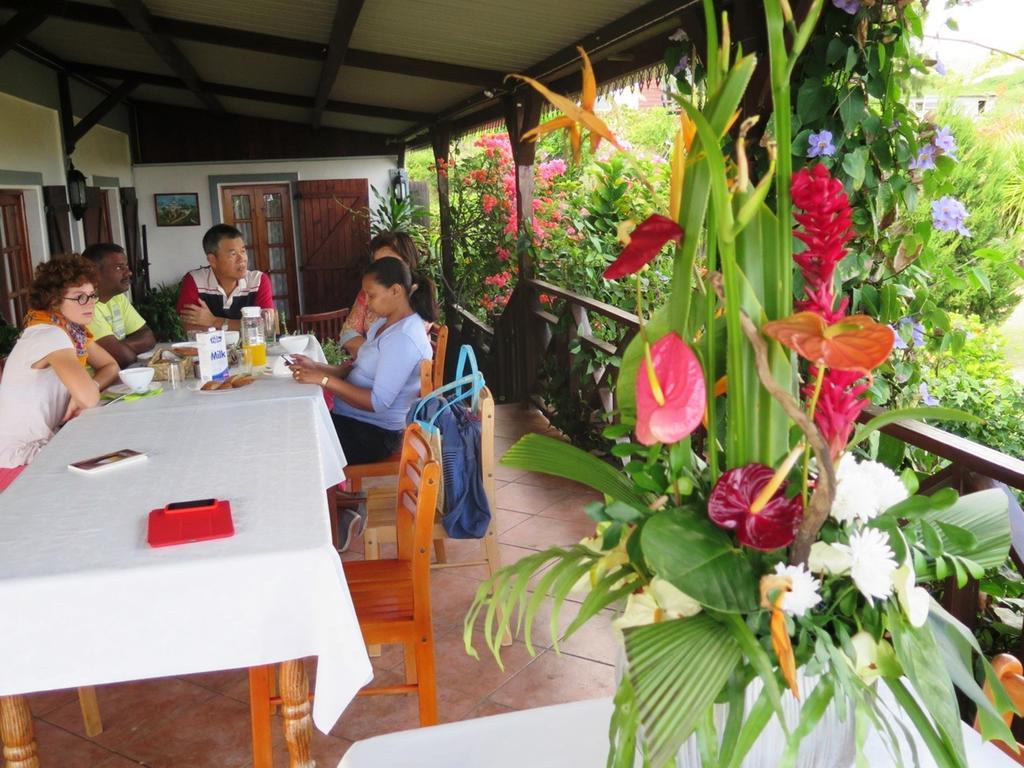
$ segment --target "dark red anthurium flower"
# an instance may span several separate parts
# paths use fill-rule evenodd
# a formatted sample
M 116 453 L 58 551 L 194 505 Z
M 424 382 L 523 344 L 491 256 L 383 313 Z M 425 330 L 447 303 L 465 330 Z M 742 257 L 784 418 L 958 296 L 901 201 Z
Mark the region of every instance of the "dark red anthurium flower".
M 671 332 L 644 350 L 645 355 L 638 371 L 636 386 L 637 417 L 636 434 L 638 441 L 645 445 L 674 443 L 690 434 L 701 423 L 706 407 L 706 389 L 703 371 L 695 354 L 676 332 Z
M 844 318 L 830 325 L 816 312 L 799 312 L 788 317 L 766 323 L 762 329 L 764 333 L 813 363 L 822 364 L 833 369 L 868 373 L 887 359 L 895 342 L 895 334 L 890 326 L 879 323 L 865 315 L 854 315 Z
M 726 471 L 718 480 L 708 499 L 708 513 L 711 520 L 718 526 L 735 532 L 740 544 L 759 550 L 768 551 L 787 546 L 792 542 L 803 515 L 803 504 L 800 495 L 788 500 L 784 494 L 785 482 L 779 483 L 767 500 L 762 499 L 762 493 L 776 478 L 776 472 L 769 466 L 754 463 Z
M 629 243 L 604 273 L 605 279 L 614 279 L 635 273 L 655 258 L 663 246 L 670 241 L 678 241 L 684 236 L 684 230 L 674 221 L 660 214 L 653 214 L 631 231 Z

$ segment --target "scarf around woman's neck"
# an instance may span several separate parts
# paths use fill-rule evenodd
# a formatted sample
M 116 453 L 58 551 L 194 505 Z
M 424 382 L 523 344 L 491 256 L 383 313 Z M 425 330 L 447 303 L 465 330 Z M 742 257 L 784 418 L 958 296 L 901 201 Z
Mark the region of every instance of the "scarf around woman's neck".
M 35 325 L 52 325 L 60 328 L 67 333 L 74 346 L 79 362 L 84 368 L 87 364 L 87 343 L 92 338 L 92 334 L 86 327 L 70 321 L 61 314 L 43 310 L 29 310 L 24 321 L 25 328 Z

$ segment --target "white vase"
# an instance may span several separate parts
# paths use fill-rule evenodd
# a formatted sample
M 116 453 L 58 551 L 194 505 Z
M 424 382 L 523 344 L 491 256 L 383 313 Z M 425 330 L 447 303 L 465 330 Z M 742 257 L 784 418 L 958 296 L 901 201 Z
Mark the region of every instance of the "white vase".
M 856 749 L 854 723 L 851 707 L 846 707 L 845 720 L 840 720 L 838 710 L 833 699 L 812 732 L 802 739 L 795 764 L 796 768 L 849 768 L 854 762 Z M 776 768 L 785 750 L 786 739 L 774 713 L 741 764 L 742 768 Z M 676 768 L 698 768 L 702 766 L 696 735 L 692 735 L 681 747 L 676 758 Z M 783 691 L 782 704 L 788 728 L 792 731 L 799 723 L 801 704 L 787 689 Z M 802 698 L 806 699 L 818 684 L 819 676 L 805 675 L 800 668 L 796 673 Z M 762 691 L 763 683 L 756 677 L 748 686 L 745 695 L 745 711 L 749 712 Z M 715 705 L 714 715 L 717 733 L 721 734 L 725 727 L 727 712 L 726 705 Z M 620 679 L 624 666 L 624 653 L 620 653 L 616 679 Z

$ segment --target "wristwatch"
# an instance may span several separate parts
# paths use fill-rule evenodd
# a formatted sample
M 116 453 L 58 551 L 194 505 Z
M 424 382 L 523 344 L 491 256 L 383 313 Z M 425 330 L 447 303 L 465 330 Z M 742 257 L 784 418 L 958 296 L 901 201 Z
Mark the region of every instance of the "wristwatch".
M 327 388 L 326 387 L 329 381 L 329 377 L 325 375 L 326 376 L 323 376 L 320 382 L 321 387 Z

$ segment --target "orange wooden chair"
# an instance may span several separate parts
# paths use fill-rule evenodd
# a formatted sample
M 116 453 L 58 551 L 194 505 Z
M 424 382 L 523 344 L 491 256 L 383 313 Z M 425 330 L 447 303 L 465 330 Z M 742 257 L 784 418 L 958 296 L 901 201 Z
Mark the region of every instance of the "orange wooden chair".
M 433 324 L 429 333 L 434 351 L 433 361 L 424 361 L 421 371 L 421 386 L 420 395 L 424 397 L 443 383 L 445 358 L 448 335 L 448 326 Z M 356 492 L 361 491 L 363 479 L 374 477 L 387 477 L 396 475 L 398 470 L 399 453 L 379 462 L 359 465 L 347 465 L 344 471 L 349 484 L 349 490 Z M 431 366 L 429 376 L 424 376 L 427 364 Z
M 364 640 L 368 645 L 399 644 L 404 646 L 406 683 L 363 688 L 358 695 L 418 694 L 420 724 L 424 726 L 437 724 L 436 673 L 430 597 L 430 549 L 441 469 L 419 425 L 413 424 L 406 428 L 401 451 L 396 508 L 398 539 L 397 558 L 388 560 L 342 562 L 349 591 Z M 274 710 L 285 702 L 273 692 L 273 666 L 262 666 L 249 669 L 254 764 L 268 767 L 272 762 L 271 722 Z
M 1024 668 L 1017 658 L 1009 654 L 999 654 L 992 661 L 993 668 L 1014 706 L 1019 711 L 1024 712 Z M 1024 744 L 1016 744 L 1020 752 L 1015 752 L 1013 747 L 1001 741 L 991 742 L 1020 764 L 1024 766 Z M 984 693 L 990 700 L 995 701 L 989 683 L 985 682 Z M 1014 717 L 1013 712 L 1005 712 L 1002 717 L 1009 727 Z M 977 717 L 974 724 L 975 729 L 981 731 Z
M 300 315 L 296 316 L 297 333 L 311 333 L 320 341 L 327 339 L 337 341 L 340 337 L 343 325 L 350 311 L 349 307 L 338 310 L 313 314 Z

